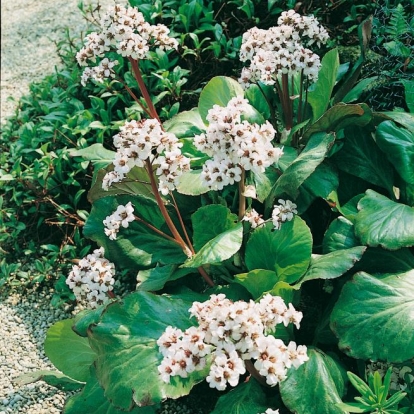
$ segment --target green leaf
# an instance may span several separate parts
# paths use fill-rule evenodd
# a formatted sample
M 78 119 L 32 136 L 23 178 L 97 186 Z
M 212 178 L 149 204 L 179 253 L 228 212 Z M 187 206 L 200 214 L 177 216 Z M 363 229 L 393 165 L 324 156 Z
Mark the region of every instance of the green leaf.
M 69 152 L 70 156 L 75 157 L 82 157 L 84 160 L 93 162 L 94 167 L 98 169 L 106 167 L 113 162 L 115 156 L 115 152 L 107 149 L 103 147 L 103 145 L 99 143 L 96 143 L 86 148 L 77 150 L 75 149 L 70 149 Z
M 378 126 L 376 132 L 376 141 L 378 146 L 386 155 L 388 159 L 393 165 L 402 178 L 409 184 L 414 184 L 414 133 L 396 125 L 396 124 L 390 121 L 385 121 Z
M 335 139 L 335 135 L 322 132 L 313 135 L 304 149 L 301 153 L 286 169 L 280 177 L 271 193 L 272 197 L 273 198 L 284 193 L 286 193 L 295 199 L 299 192 L 299 188 L 304 182 L 315 170 L 323 161 Z
M 80 382 L 84 382 L 88 380 L 89 376 L 89 368 L 96 358 L 96 355 L 90 346 L 87 339 L 79 336 L 71 329 L 74 323 L 74 319 L 68 319 L 57 322 L 48 329 L 44 345 L 44 352 L 56 368 L 69 377 Z
M 112 170 L 112 166 L 108 168 L 99 170 L 97 174 L 95 182 L 92 185 L 88 193 L 88 201 L 93 204 L 97 200 L 105 197 L 117 195 L 129 195 L 133 196 L 140 195 L 155 200 L 154 196 L 151 189 L 150 180 L 147 171 L 143 168 L 134 167 L 127 175 L 127 177 L 124 181 L 117 183 L 113 183 L 108 190 L 102 190 L 102 182 L 104 177 L 107 172 Z
M 41 380 L 52 386 L 65 391 L 74 391 L 84 386 L 84 382 L 80 382 L 73 379 L 57 371 L 53 371 L 39 370 L 40 371 L 28 372 L 19 376 L 13 380 L 16 383 L 21 386 L 36 382 Z
M 118 234 L 116 240 L 110 240 L 104 233 L 103 220 L 110 214 L 115 211 L 118 205 L 124 205 L 131 201 L 134 207 L 134 214 L 167 234 L 169 231 L 155 202 L 147 198 L 121 195 L 117 197 L 107 197 L 96 200 L 83 230 L 84 236 L 93 240 L 105 248 L 105 257 L 125 268 L 132 270 L 139 270 L 157 265 L 180 264 L 184 262 L 186 257 L 178 244 L 165 238 L 142 223 L 135 221 L 130 224 L 128 228 L 122 228 Z
M 414 83 L 412 80 L 406 79 L 400 79 L 400 81 L 403 85 L 404 87 L 405 97 L 405 101 L 409 110 L 409 112 L 413 114 L 414 112 Z
M 144 270 L 139 270 L 137 277 L 137 286 L 136 290 L 141 291 L 146 291 L 150 292 L 157 291 L 163 288 L 168 281 L 175 280 L 189 274 L 193 271 L 189 269 L 177 269 L 177 265 L 169 265 L 165 266 L 156 266 L 155 268 Z
M 409 248 L 404 248 L 392 251 L 383 249 L 378 247 L 368 247 L 361 260 L 355 265 L 355 270 L 360 270 L 372 273 L 387 273 L 404 272 L 414 268 L 414 255 L 411 253 Z
M 196 251 L 199 251 L 206 243 L 222 233 L 237 226 L 237 215 L 231 213 L 227 207 L 217 204 L 213 204 L 201 207 L 191 216 L 193 228 L 193 245 Z
M 254 378 L 250 378 L 249 381 L 240 384 L 234 389 L 220 397 L 214 409 L 211 414 L 256 414 L 261 412 L 265 412 L 268 407 L 266 404 L 266 396 L 261 386 Z
M 359 246 L 356 247 L 334 251 L 324 255 L 312 255 L 310 265 L 307 271 L 299 283 L 300 285 L 305 282 L 316 279 L 333 279 L 341 276 L 353 267 L 356 262 L 360 260 L 367 247 Z
M 379 114 L 381 116 L 388 120 L 390 119 L 397 123 L 401 124 L 403 126 L 411 132 L 414 132 L 414 118 L 413 114 L 405 112 L 389 111 L 391 112 L 383 112 Z
M 177 294 L 173 298 L 166 296 L 160 296 L 144 292 L 135 292 L 108 306 L 99 323 L 91 325 L 88 330 L 88 334 L 91 346 L 97 355 L 96 366 L 98 379 L 105 391 L 105 396 L 112 404 L 121 409 L 130 410 L 134 405 L 143 406 L 154 404 L 168 397 L 175 398 L 188 394 L 193 386 L 205 377 L 205 372 L 195 372 L 187 378 L 182 378 L 173 377 L 170 384 L 164 383 L 161 379 L 157 369 L 163 358 L 158 349 L 156 342 L 168 326 L 173 326 L 184 330 L 191 326 L 188 309 L 192 306 L 192 301 L 197 300 L 201 297 L 193 293 L 192 300 L 182 300 Z
M 326 253 L 334 252 L 338 250 L 347 249 L 355 247 L 360 244 L 354 232 L 354 227 L 353 223 L 344 217 L 341 216 L 336 219 L 332 221 L 329 227 L 324 236 L 323 243 L 323 252 Z
M 202 170 L 200 169 L 198 170 L 193 170 L 185 172 L 180 176 L 179 183 L 176 188 L 179 193 L 186 195 L 197 196 L 206 193 L 210 191 L 210 187 L 203 183 L 201 176 Z
M 307 142 L 312 135 L 319 132 L 324 132 L 329 133 L 339 131 L 347 126 L 354 125 L 363 126 L 369 123 L 372 118 L 372 113 L 368 106 L 364 104 L 349 104 L 339 103 L 326 111 L 321 117 L 306 130 L 302 138 L 303 142 Z
M 412 316 L 414 312 L 414 269 L 404 273 L 373 275 L 363 272 L 357 273 L 351 281 L 345 284 L 331 316 L 331 328 L 339 339 L 339 347 L 350 356 L 360 359 L 382 360 L 395 363 L 410 359 L 414 354 L 414 320 Z
M 197 108 L 195 108 L 190 111 L 185 111 L 178 114 L 169 120 L 165 121 L 163 125 L 166 131 L 174 134 L 178 138 L 182 138 L 193 137 L 204 132 L 206 128 L 204 123 Z
M 402 247 L 409 247 L 414 245 L 414 208 L 395 202 L 380 194 L 372 190 L 367 190 L 366 195 L 362 198 L 358 204 L 359 213 L 357 214 L 355 222 L 355 233 L 362 243 L 373 247 L 380 246 L 390 250 L 396 250 Z
M 335 169 L 329 164 L 324 162 L 317 166 L 315 170 L 305 181 L 299 188 L 299 197 L 294 201 L 298 206 L 298 213 L 300 214 L 306 210 L 316 198 L 321 197 L 319 198 L 327 199 L 330 194 L 338 188 L 339 182 L 338 175 Z
M 336 79 L 339 66 L 339 60 L 338 51 L 336 48 L 327 52 L 322 59 L 321 64 L 321 68 L 318 75 L 318 79 L 314 88 L 311 92 L 308 93 L 308 102 L 312 108 L 313 116 L 313 120 L 315 121 L 321 117 L 327 109 L 329 104 L 332 92 L 336 82 Z
M 207 123 L 207 116 L 208 112 L 214 105 L 218 105 L 222 107 L 225 107 L 231 99 L 238 96 L 243 98 L 244 94 L 243 89 L 238 82 L 228 77 L 222 76 L 218 76 L 212 78 L 203 89 L 201 93 L 198 106 L 200 115 L 204 123 Z
M 368 407 L 361 403 L 337 403 L 336 406 L 344 411 L 352 413 L 366 413 L 372 411 L 372 409 L 370 406 Z
M 269 119 L 271 115 L 269 105 L 263 93 L 261 87 L 260 89 L 258 85 L 252 84 L 245 92 L 246 97 L 251 105 L 262 114 L 265 119 Z M 266 87 L 264 86 L 263 91 L 266 91 Z
M 271 270 L 276 272 L 279 281 L 285 281 L 288 283 L 294 283 L 304 274 L 310 262 L 312 245 L 312 235 L 307 225 L 300 217 L 296 216 L 293 220 L 282 224 L 281 229 L 275 231 L 268 225 L 262 226 L 254 230 L 250 237 L 246 247 L 245 262 L 248 270 L 263 269 Z
M 218 235 L 208 242 L 192 257 L 185 262 L 181 267 L 187 267 L 196 268 L 206 264 L 213 264 L 220 263 L 228 259 L 238 252 L 242 244 L 243 238 L 243 228 L 242 223 L 238 223 L 236 226 Z
M 105 396 L 103 388 L 100 385 L 96 377 L 95 367 L 92 365 L 90 377 L 84 389 L 79 393 L 69 398 L 65 405 L 63 413 L 66 414 L 124 414 L 125 410 L 120 410 L 113 406 Z M 129 411 L 128 412 L 132 414 L 155 414 L 157 406 L 148 406 L 140 408 L 136 407 Z
M 343 147 L 333 157 L 339 168 L 349 174 L 357 176 L 370 183 L 384 188 L 392 194 L 393 182 L 393 169 L 386 156 L 378 147 L 372 138 L 370 132 L 361 128 L 353 127 L 346 130 Z
M 302 365 L 297 370 L 292 369 L 288 372 L 288 376 L 286 380 L 280 383 L 280 392 L 283 402 L 291 412 L 303 414 L 313 414 L 317 413 L 330 414 L 343 414 L 343 410 L 339 408 L 336 404 L 341 402 L 341 398 L 345 391 L 346 373 L 342 366 L 335 360 L 318 349 L 308 349 L 309 360 Z
M 235 275 L 235 281 L 245 287 L 251 294 L 254 300 L 255 300 L 262 296 L 264 292 L 270 291 L 278 281 L 278 277 L 275 271 L 260 269 L 256 269 L 246 273 Z
M 270 193 L 273 185 L 276 181 L 280 175 L 275 168 L 267 168 L 264 173 L 254 172 L 253 175 L 254 185 L 256 189 L 256 195 L 258 200 L 263 203 Z

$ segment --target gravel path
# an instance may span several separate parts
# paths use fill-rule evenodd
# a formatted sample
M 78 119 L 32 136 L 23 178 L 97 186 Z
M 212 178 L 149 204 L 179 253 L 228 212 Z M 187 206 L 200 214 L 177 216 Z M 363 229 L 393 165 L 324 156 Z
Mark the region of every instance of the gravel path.
M 69 26 L 71 34 L 80 34 L 85 28 L 85 22 L 77 6 L 79 0 L 1 0 L 1 120 L 14 113 L 18 99 L 29 91 L 29 84 L 34 81 L 39 81 L 46 75 L 52 73 L 55 67 L 60 65 L 60 60 L 57 56 L 55 42 L 64 39 L 65 29 Z M 108 4 L 113 4 L 114 0 L 100 0 L 100 4 L 106 8 Z M 90 0 L 82 0 L 85 5 L 90 4 Z M 92 4 L 97 4 L 97 0 L 92 0 Z M 15 101 L 7 100 L 11 96 Z M 125 0 L 118 2 L 126 4 Z
M 21 386 L 16 380 L 19 375 L 40 370 L 54 369 L 43 352 L 43 344 L 48 327 L 58 320 L 72 316 L 63 310 L 54 309 L 50 305 L 51 292 L 47 290 L 37 292 L 15 293 L 11 294 L 0 290 L 0 414 L 46 414 L 61 413 L 67 394 L 47 385 L 43 381 Z M 77 7 L 78 0 L 1 0 L 1 122 L 14 113 L 19 98 L 28 92 L 30 83 L 41 80 L 45 75 L 53 73 L 55 67 L 60 65 L 54 42 L 64 39 L 65 28 L 69 26 L 71 34 L 80 34 L 85 27 L 85 23 Z M 105 7 L 114 0 L 100 0 Z M 89 0 L 84 0 L 85 6 Z

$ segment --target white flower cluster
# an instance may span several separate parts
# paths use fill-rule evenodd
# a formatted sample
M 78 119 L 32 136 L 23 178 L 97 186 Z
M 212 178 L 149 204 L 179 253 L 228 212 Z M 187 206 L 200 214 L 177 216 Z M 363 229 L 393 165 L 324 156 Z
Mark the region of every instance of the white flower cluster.
M 190 169 L 190 160 L 181 154 L 181 149 L 182 145 L 174 134 L 168 133 L 163 130 L 161 124 L 155 119 L 148 119 L 140 121 L 133 120 L 124 124 L 120 129 L 120 133 L 113 137 L 114 146 L 118 149 L 113 162 L 114 171 L 109 172 L 104 176 L 102 188 L 107 191 L 112 184 L 123 180 L 128 172 L 135 166 L 144 167 L 147 159 L 153 164 L 157 165 L 156 174 L 159 179 L 159 189 L 162 194 L 167 195 L 169 191 L 174 190 L 182 173 Z
M 313 16 L 302 16 L 291 10 L 283 13 L 278 20 L 278 25 L 265 30 L 254 27 L 243 34 L 240 56 L 242 62 L 250 61 L 250 66 L 243 68 L 239 82 L 246 88 L 251 84 L 260 81 L 267 85 L 275 85 L 278 75 L 283 74 L 293 75 L 302 72 L 311 81 L 316 81 L 320 67 L 320 57 L 304 46 L 304 40 L 309 39 L 305 44 L 317 44 L 326 43 L 329 37 L 326 31 Z
M 236 386 L 240 376 L 246 373 L 245 360 L 255 359 L 254 367 L 266 380 L 267 384 L 274 386 L 286 378 L 288 368 L 293 367 L 297 368 L 308 359 L 306 346 L 298 345 L 292 340 L 287 347 L 282 340 L 266 334 L 275 331 L 276 325 L 282 323 L 286 326 L 293 322 L 298 329 L 303 315 L 294 309 L 291 303 L 287 308 L 282 298 L 266 294 L 258 303 L 241 301 L 232 302 L 223 294 L 211 295 L 210 299 L 202 303 L 195 301 L 189 311 L 198 320 L 198 327 L 192 327 L 184 331 L 169 326 L 157 342 L 160 351 L 164 357 L 158 369 L 163 381 L 168 383 L 173 375 L 185 378 L 193 371 L 202 370 L 209 362 L 210 366 L 209 373 L 206 379 L 210 387 L 220 390 L 226 389 L 227 385 Z
M 209 123 L 206 133 L 195 137 L 194 142 L 197 149 L 213 158 L 206 161 L 203 167 L 202 181 L 214 190 L 221 190 L 223 187 L 241 180 L 242 169 L 258 172 L 264 172 L 267 167 L 278 161 L 283 152 L 278 148 L 273 147 L 272 143 L 275 133 L 273 126 L 267 121 L 263 125 L 252 124 L 242 119 L 244 114 L 249 111 L 250 107 L 246 98 L 236 97 L 230 100 L 225 108 L 215 104 L 208 112 L 207 119 Z
M 135 220 L 134 209 L 130 201 L 125 206 L 121 205 L 118 206 L 116 211 L 111 215 L 106 217 L 106 218 L 103 222 L 105 228 L 104 231 L 106 235 L 111 240 L 115 240 L 118 233 L 121 227 L 126 228 L 129 226 L 129 223 Z
M 271 219 L 275 230 L 279 230 L 283 222 L 289 221 L 293 220 L 294 214 L 297 214 L 297 205 L 289 200 L 278 199 L 279 205 L 274 205 L 274 208 L 272 212 L 272 217 Z M 250 223 L 252 230 L 262 225 L 267 222 L 262 217 L 256 210 L 252 209 L 247 211 L 242 220 Z
M 283 222 L 289 221 L 293 220 L 294 214 L 297 214 L 297 205 L 289 200 L 278 199 L 279 205 L 274 205 L 274 208 L 272 212 L 272 219 L 273 225 L 276 230 L 280 229 Z
M 125 57 L 129 57 L 136 60 L 148 58 L 148 53 L 151 47 L 157 47 L 163 49 L 176 49 L 178 45 L 176 39 L 169 37 L 169 29 L 163 24 L 151 25 L 145 21 L 143 14 L 134 7 L 130 7 L 126 8 L 120 5 L 114 5 L 108 9 L 108 11 L 99 22 L 102 29 L 100 33 L 94 32 L 89 34 L 85 40 L 85 46 L 77 53 L 76 58 L 78 62 L 81 66 L 86 66 L 88 61 L 95 62 L 97 58 L 103 58 L 108 51 L 114 50 L 119 54 Z M 86 68 L 82 80 L 83 84 L 90 78 L 100 81 L 114 74 L 112 68 L 117 62 L 107 60 L 104 64 L 108 70 Z
M 392 371 L 391 378 L 390 389 L 396 391 L 407 391 L 408 385 L 406 381 L 406 376 L 412 388 L 414 385 L 414 373 L 412 369 L 408 366 L 392 366 Z M 382 378 L 384 377 L 390 365 L 386 363 L 380 362 L 372 362 L 366 366 L 366 370 L 367 374 L 372 373 L 378 371 Z M 414 359 L 412 362 L 414 363 Z
M 93 250 L 93 253 L 80 260 L 78 264 L 73 266 L 71 271 L 68 276 L 66 283 L 73 291 L 77 300 L 91 308 L 95 308 L 109 300 L 107 293 L 113 290 L 115 268 L 114 264 L 104 258 L 104 248 Z

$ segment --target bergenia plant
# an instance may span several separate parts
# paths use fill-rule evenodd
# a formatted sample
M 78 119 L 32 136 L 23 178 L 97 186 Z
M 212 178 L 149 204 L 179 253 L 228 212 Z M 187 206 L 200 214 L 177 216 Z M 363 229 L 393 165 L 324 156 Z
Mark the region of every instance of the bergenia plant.
M 347 372 L 368 361 L 404 362 L 414 357 L 413 283 L 414 207 L 414 163 L 406 165 L 414 146 L 412 121 L 402 113 L 374 114 L 365 104 L 335 103 L 335 91 L 340 88 L 338 52 L 332 49 L 321 58 L 311 49 L 327 42 L 328 34 L 315 18 L 284 11 L 273 28 L 251 28 L 243 36 L 239 59 L 246 64 L 239 79 L 213 77 L 201 91 L 198 107 L 161 121 L 140 72 L 140 62 L 150 57 L 148 50 L 158 48 L 179 54 L 179 44 L 164 25 L 149 25 L 137 8 L 116 5 L 101 19 L 102 32 L 89 34 L 84 48 L 77 54 L 78 62 L 86 67 L 81 81 L 106 82 L 116 78 L 142 107 L 147 117 L 127 120 L 113 138 L 110 164 L 96 172 L 89 196 L 92 208 L 83 233 L 101 247 L 74 266 L 67 281 L 80 302 L 91 309 L 68 321 L 56 323 L 49 332 L 45 347 L 47 354 L 73 388 L 84 386 L 82 391 L 68 400 L 64 413 L 155 413 L 165 400 L 196 394 L 205 383 L 212 396 L 203 412 L 236 413 L 242 404 L 246 413 L 294 412 L 301 414 L 343 413 L 340 404 L 347 391 Z M 117 296 L 115 267 L 136 275 L 136 290 Z M 136 89 L 116 75 L 120 58 L 126 58 L 136 82 Z M 361 34 L 362 50 L 370 33 Z M 342 85 L 349 87 L 351 81 L 344 76 Z

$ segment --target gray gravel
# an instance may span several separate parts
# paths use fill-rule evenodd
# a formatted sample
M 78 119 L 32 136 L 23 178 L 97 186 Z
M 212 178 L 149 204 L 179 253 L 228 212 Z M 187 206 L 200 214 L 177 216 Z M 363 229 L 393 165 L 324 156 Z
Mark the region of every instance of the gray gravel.
M 29 83 L 36 81 L 40 81 L 45 75 L 53 73 L 55 67 L 61 64 L 59 57 L 57 56 L 55 42 L 64 39 L 65 29 L 70 27 L 70 33 L 78 35 L 85 30 L 86 25 L 77 6 L 79 0 L 1 0 L 1 80 L 0 84 L 1 96 L 1 122 L 6 117 L 14 113 L 18 99 L 29 91 Z M 100 0 L 100 4 L 106 9 L 109 4 L 113 4 L 115 0 Z M 84 5 L 97 4 L 97 0 L 83 0 Z M 118 0 L 120 4 L 125 4 L 127 0 Z
M 55 309 L 50 305 L 51 291 L 44 290 L 39 292 L 31 292 L 24 294 L 4 292 L 0 295 L 0 365 L 1 369 L 0 384 L 0 414 L 19 413 L 36 414 L 61 413 L 67 394 L 47 385 L 42 381 L 22 386 L 16 381 L 19 375 L 40 370 L 54 370 L 52 365 L 44 354 L 43 345 L 47 330 L 55 321 L 71 317 L 70 313 L 60 309 Z
M 43 344 L 48 327 L 58 320 L 70 317 L 70 313 L 55 309 L 50 305 L 51 291 L 46 290 L 38 292 L 10 293 L 0 289 L 0 414 L 46 414 L 61 413 L 67 394 L 41 381 L 26 385 L 19 385 L 16 381 L 19 375 L 40 370 L 54 369 L 43 352 Z M 87 27 L 77 7 L 78 0 L 1 0 L 1 122 L 14 113 L 19 98 L 28 93 L 30 83 L 41 80 L 45 75 L 53 73 L 55 67 L 60 65 L 54 42 L 64 39 L 65 28 L 69 26 L 71 34 L 79 34 Z M 100 0 L 101 5 L 113 4 L 113 0 Z M 83 2 L 88 5 L 88 0 Z

